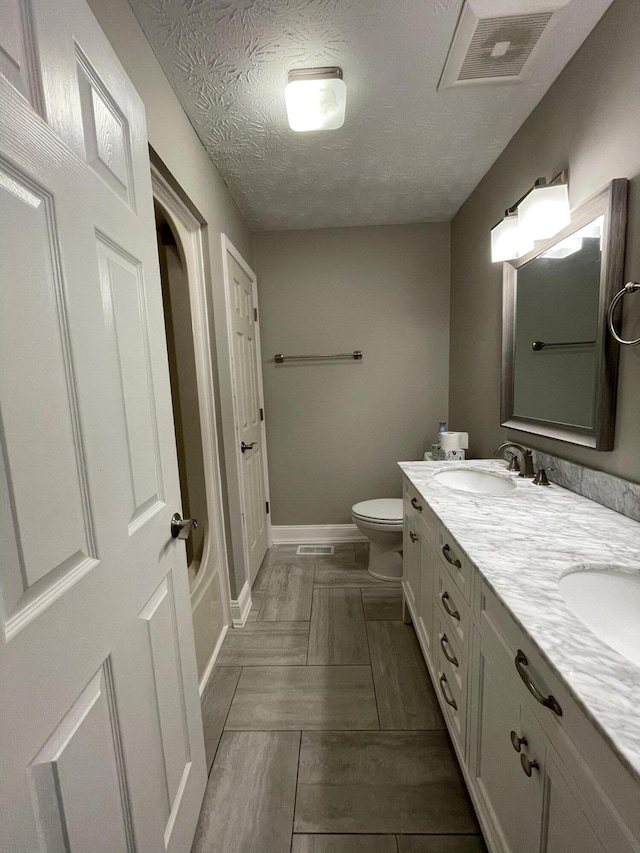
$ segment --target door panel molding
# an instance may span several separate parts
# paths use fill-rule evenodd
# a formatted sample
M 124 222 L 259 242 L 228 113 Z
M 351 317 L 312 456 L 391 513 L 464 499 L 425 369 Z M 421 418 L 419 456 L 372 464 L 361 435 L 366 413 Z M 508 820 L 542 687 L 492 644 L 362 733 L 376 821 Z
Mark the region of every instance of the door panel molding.
M 134 853 L 135 847 L 131 809 L 122 748 L 110 659 L 107 658 L 100 669 L 90 680 L 29 766 L 36 822 L 48 849 L 82 853 L 90 849 L 114 853 Z M 93 803 L 93 809 L 87 809 L 87 802 Z
M 127 463 L 130 473 L 132 501 L 127 530 L 130 536 L 154 514 L 165 506 L 154 389 L 152 375 L 147 312 L 142 267 L 141 263 L 104 234 L 96 230 L 98 260 L 106 322 L 110 330 L 116 356 L 122 403 L 123 419 L 126 428 L 128 456 Z M 141 391 L 146 387 L 146 395 Z
M 1 582 L 5 636 L 9 639 L 72 584 L 98 564 L 95 535 L 82 436 L 56 216 L 51 194 L 0 158 L 0 191 L 4 196 L 4 204 L 12 209 L 12 230 L 0 233 L 0 250 L 17 295 L 5 301 L 0 318 L 3 357 L 12 365 L 0 378 L 0 436 L 4 451 L 1 458 L 3 499 L 0 528 L 13 553 Z M 66 525 L 62 532 L 57 518 L 41 519 L 49 504 L 64 505 Z M 21 343 L 30 335 L 39 341 L 38 347 L 25 352 Z M 25 474 L 31 464 L 42 473 L 37 485 Z M 36 384 L 31 381 L 34 371 L 46 381 Z M 50 416 L 45 420 L 40 416 L 43 409 Z M 49 453 L 53 443 L 57 454 Z M 28 256 L 28 266 L 22 262 Z
M 185 787 L 186 779 L 191 767 L 191 754 L 184 696 L 184 690 L 172 578 L 170 573 L 160 584 L 140 613 L 140 617 L 147 625 L 149 648 L 153 672 L 157 715 L 160 729 L 163 751 L 167 804 L 167 830 L 172 822 L 172 818 L 180 804 L 180 796 Z

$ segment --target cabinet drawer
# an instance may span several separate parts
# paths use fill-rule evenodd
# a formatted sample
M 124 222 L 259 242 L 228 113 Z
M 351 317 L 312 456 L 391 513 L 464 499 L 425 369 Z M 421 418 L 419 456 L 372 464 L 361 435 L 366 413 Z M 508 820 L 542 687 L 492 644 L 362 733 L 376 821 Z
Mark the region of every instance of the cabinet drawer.
M 405 479 L 404 484 L 403 496 L 404 504 L 404 513 L 414 519 L 419 531 L 424 537 L 431 547 L 435 549 L 437 542 L 437 537 L 438 523 L 435 515 L 428 504 L 413 486 Z
M 436 547 L 437 552 L 443 565 L 451 575 L 467 604 L 471 599 L 471 585 L 472 571 L 470 562 L 460 547 L 446 529 L 440 526 L 438 532 Z
M 403 533 L 403 588 L 413 613 L 417 613 L 417 608 L 420 600 L 421 560 L 421 552 L 423 537 L 418 533 L 415 519 L 410 512 L 407 512 L 405 503 L 405 509 Z
M 468 658 L 469 652 L 470 610 L 457 586 L 453 583 L 452 579 L 445 567 L 439 566 L 436 591 L 436 607 L 437 617 L 442 620 L 443 628 L 461 653 L 462 657 Z
M 461 755 L 465 756 L 466 740 L 467 679 L 467 665 L 463 658 L 459 658 L 459 666 L 455 667 L 444 654 L 440 643 L 436 647 L 436 682 L 435 687 L 445 718 L 449 732 L 459 749 Z
M 438 611 L 436 611 L 436 645 L 438 649 L 438 654 L 443 656 L 443 669 L 446 661 L 450 673 L 447 677 L 456 698 L 466 697 L 467 691 L 467 683 L 468 663 L 457 643 L 451 635 L 448 624 L 443 619 Z
M 482 582 L 480 599 L 480 631 L 484 638 L 490 641 L 492 636 L 500 637 L 510 656 L 510 663 L 505 673 L 512 685 L 531 706 L 543 723 L 548 722 L 555 728 L 564 729 L 571 721 L 574 704 L 568 693 L 567 689 L 560 681 L 557 675 L 549 665 L 513 618 L 505 606 L 485 582 Z M 550 707 L 546 707 L 538 701 L 542 696 L 547 697 Z M 515 659 L 520 652 L 524 657 L 518 664 Z M 537 690 L 538 700 L 534 695 Z

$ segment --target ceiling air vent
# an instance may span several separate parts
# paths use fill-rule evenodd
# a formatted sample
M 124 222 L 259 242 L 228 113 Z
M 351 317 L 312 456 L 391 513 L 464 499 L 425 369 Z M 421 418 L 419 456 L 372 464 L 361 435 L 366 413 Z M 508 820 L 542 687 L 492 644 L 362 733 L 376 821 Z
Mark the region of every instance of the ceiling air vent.
M 511 82 L 523 80 L 527 70 L 527 64 L 558 9 L 565 5 L 568 0 L 520 0 L 509 2 L 502 0 L 467 0 L 463 8 L 438 88 L 493 82 Z

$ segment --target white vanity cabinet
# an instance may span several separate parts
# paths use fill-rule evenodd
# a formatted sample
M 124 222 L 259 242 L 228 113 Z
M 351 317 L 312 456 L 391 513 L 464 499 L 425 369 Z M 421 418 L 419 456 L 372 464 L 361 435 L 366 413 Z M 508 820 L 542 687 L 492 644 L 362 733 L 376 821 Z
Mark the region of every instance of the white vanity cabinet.
M 428 667 L 431 672 L 434 653 L 433 634 L 434 628 L 433 619 L 435 574 L 437 559 L 433 552 L 432 543 L 436 535 L 435 526 L 435 517 L 423 500 L 419 500 L 416 492 L 409 485 L 405 488 L 404 499 L 403 566 L 403 577 L 402 584 L 405 601 L 415 627 Z
M 540 653 L 420 493 L 405 479 L 405 538 L 403 592 L 445 720 L 482 827 L 490 853 L 640 853 L 640 786 L 546 660 Z M 552 697 L 545 705 L 539 700 Z
M 635 829 L 631 829 L 614 804 L 618 793 L 640 799 L 640 787 L 633 782 L 568 692 L 487 584 L 478 578 L 474 635 L 473 683 L 469 717 L 470 740 L 475 746 L 470 753 L 469 768 L 482 809 L 490 816 L 490 825 L 497 837 L 495 850 L 517 853 L 629 853 L 640 850 L 636 807 Z M 498 763 L 489 756 L 501 754 Z M 526 665 L 516 662 L 523 654 Z
M 469 769 L 477 797 L 481 802 L 482 810 L 489 819 L 496 849 L 516 853 L 539 853 L 544 793 L 545 744 L 522 702 L 518 686 L 512 684 L 510 676 L 511 659 L 498 636 L 488 640 L 476 635 L 472 662 L 473 682 L 469 721 Z
M 413 614 L 417 613 L 418 603 L 420 599 L 421 563 L 421 538 L 419 534 L 415 517 L 405 507 L 404 516 L 403 539 L 403 579 L 402 583 L 405 600 Z
M 604 853 L 605 848 L 594 827 L 600 819 L 580 794 L 576 780 L 554 755 L 552 744 L 544 734 L 526 700 L 509 678 L 512 660 L 499 639 L 489 641 L 479 636 L 474 646 L 473 668 L 476 680 L 473 689 L 473 706 L 470 710 L 470 744 L 469 768 L 477 797 L 485 814 L 489 818 L 487 835 L 493 834 L 491 849 L 513 853 Z M 607 852 L 617 849 L 612 845 Z

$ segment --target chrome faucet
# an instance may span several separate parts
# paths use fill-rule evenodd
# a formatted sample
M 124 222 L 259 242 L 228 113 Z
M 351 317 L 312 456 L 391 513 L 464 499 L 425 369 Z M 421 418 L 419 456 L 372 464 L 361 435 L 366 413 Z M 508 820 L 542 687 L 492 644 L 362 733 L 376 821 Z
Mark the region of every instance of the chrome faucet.
M 510 442 L 503 442 L 494 453 L 495 457 L 512 447 L 519 459 L 519 476 L 525 478 L 533 478 L 535 475 L 533 461 L 532 451 L 516 443 Z

